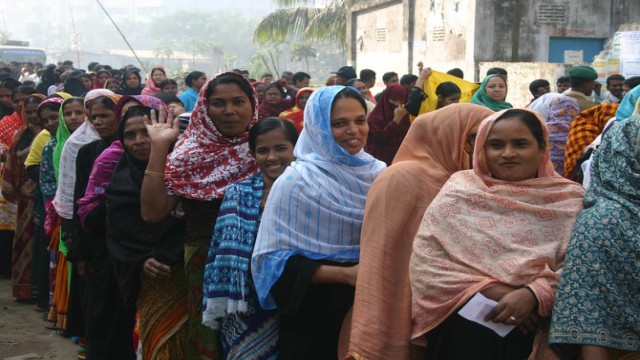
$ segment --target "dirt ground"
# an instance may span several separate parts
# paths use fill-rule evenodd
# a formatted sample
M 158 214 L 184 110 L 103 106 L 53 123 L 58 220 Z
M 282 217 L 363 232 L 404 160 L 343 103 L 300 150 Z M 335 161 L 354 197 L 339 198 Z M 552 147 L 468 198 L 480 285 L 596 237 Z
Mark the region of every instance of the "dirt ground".
M 77 359 L 78 346 L 72 343 L 70 339 L 63 337 L 55 332 L 45 329 L 41 313 L 34 311 L 34 305 L 17 303 L 11 296 L 11 284 L 9 279 L 3 278 L 0 282 L 0 359 L 7 360 L 46 359 L 72 360 Z

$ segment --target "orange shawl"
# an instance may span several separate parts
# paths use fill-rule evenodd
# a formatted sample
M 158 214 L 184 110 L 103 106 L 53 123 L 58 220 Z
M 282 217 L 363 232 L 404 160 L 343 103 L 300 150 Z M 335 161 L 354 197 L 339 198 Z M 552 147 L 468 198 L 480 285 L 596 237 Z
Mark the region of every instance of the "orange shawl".
M 298 90 L 295 98 L 296 102 L 294 107 L 290 109 L 284 111 L 279 114 L 279 117 L 290 120 L 293 122 L 296 129 L 300 134 L 304 126 L 304 109 L 300 107 L 299 98 L 302 94 L 307 92 L 311 93 L 315 90 L 309 87 L 305 87 Z
M 452 175 L 432 202 L 425 213 L 415 238 L 410 266 L 412 301 L 413 339 L 417 339 L 437 326 L 478 292 L 497 284 L 519 287 L 529 286 L 539 301 L 538 314 L 550 318 L 554 298 L 570 234 L 582 205 L 582 200 L 585 190 L 579 185 L 558 175 L 551 164 L 548 146 L 538 169 L 538 177 L 517 182 L 503 181 L 491 177 L 484 155 L 484 145 L 494 123 L 505 111 L 501 111 L 483 121 L 476 139 L 473 170 L 462 171 Z M 549 349 L 540 347 L 544 332 L 538 332 L 532 357 L 538 355 L 537 350 Z M 542 119 L 537 115 L 543 126 L 545 138 L 548 142 L 549 132 Z
M 425 210 L 442 186 L 453 173 L 470 167 L 470 156 L 464 149 L 468 133 L 494 111 L 485 107 L 472 104 L 453 104 L 436 111 L 420 115 L 412 125 L 399 149 L 392 165 L 377 178 L 368 194 L 362 231 L 360 261 L 349 344 L 349 356 L 356 359 L 409 359 L 411 325 L 411 294 L 409 280 L 409 261 L 412 251 L 413 240 Z M 343 333 L 343 342 L 348 334 Z
M 566 179 L 576 180 L 575 171 L 576 164 L 586 147 L 590 145 L 603 130 L 608 120 L 614 117 L 619 106 L 617 103 L 605 103 L 580 112 L 572 122 L 568 137 L 565 154 L 564 170 L 563 175 Z

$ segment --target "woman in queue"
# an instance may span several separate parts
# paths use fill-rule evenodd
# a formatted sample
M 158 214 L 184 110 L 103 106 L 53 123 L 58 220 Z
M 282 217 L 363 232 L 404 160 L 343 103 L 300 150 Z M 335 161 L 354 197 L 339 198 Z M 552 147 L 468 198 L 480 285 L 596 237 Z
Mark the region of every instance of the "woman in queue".
M 475 104 L 453 104 L 442 109 L 419 116 L 412 125 L 391 166 L 377 178 L 368 194 L 363 223 L 358 281 L 357 281 L 350 338 L 345 331 L 341 338 L 349 338 L 349 357 L 357 359 L 409 359 L 412 353 L 421 353 L 420 348 L 411 346 L 411 292 L 409 280 L 409 261 L 413 250 L 413 241 L 425 210 L 452 174 L 458 171 L 472 168 L 472 157 L 475 138 L 480 122 L 494 112 L 489 109 Z M 450 139 L 446 143 L 441 139 Z
M 230 186 L 225 195 L 216 224 L 212 239 L 205 271 L 203 319 L 204 324 L 220 330 L 221 341 L 223 348 L 223 359 L 277 359 L 278 324 L 279 320 L 277 312 L 273 310 L 263 310 L 260 306 L 254 285 L 251 277 L 250 266 L 251 257 L 263 211 L 273 184 L 294 159 L 293 150 L 298 138 L 297 130 L 291 122 L 278 118 L 268 118 L 258 122 L 249 132 L 249 148 L 257 163 L 260 170 L 256 175 Z
M 453 174 L 427 209 L 415 239 L 410 268 L 412 298 L 413 342 L 426 344 L 427 359 L 466 359 L 471 358 L 494 359 L 526 359 L 549 350 L 543 340 L 547 332 L 545 324 L 550 315 L 569 237 L 582 202 L 584 190 L 580 185 L 563 178 L 554 171 L 548 148 L 548 130 L 536 113 L 523 109 L 500 111 L 484 120 L 478 132 L 473 157 L 474 169 Z M 485 325 L 471 321 L 457 313 L 477 293 L 497 303 L 483 320 L 516 326 L 503 338 Z
M 227 72 L 213 77 L 202 86 L 187 129 L 180 137 L 172 153 L 167 157 L 176 137 L 172 130 L 150 130 L 151 152 L 141 191 L 141 210 L 143 219 L 147 222 L 159 222 L 179 205 L 185 216 L 187 233 L 185 241 L 185 269 L 188 285 L 187 297 L 189 342 L 186 351 L 187 356 L 191 358 L 209 359 L 218 358 L 220 354 L 217 332 L 202 324 L 202 311 L 204 272 L 209 247 L 219 210 L 226 190 L 230 185 L 255 174 L 258 169 L 248 149 L 248 131 L 257 121 L 257 106 L 255 93 L 248 80 L 239 73 Z
M 507 81 L 505 77 L 501 75 L 490 75 L 485 77 L 480 86 L 470 101 L 471 103 L 481 105 L 489 108 L 494 111 L 498 111 L 513 108 L 511 104 L 505 101 L 506 99 L 508 87 L 507 86 Z
M 279 359 L 336 359 L 339 333 L 345 315 L 352 304 L 360 245 L 360 233 L 366 195 L 373 181 L 386 166 L 362 150 L 367 138 L 366 105 L 360 94 L 351 88 L 340 86 L 332 86 L 316 90 L 309 99 L 305 112 L 305 127 L 294 150 L 295 161 L 274 183 L 262 219 L 252 258 L 252 273 L 260 303 L 264 309 L 278 309 L 280 316 Z

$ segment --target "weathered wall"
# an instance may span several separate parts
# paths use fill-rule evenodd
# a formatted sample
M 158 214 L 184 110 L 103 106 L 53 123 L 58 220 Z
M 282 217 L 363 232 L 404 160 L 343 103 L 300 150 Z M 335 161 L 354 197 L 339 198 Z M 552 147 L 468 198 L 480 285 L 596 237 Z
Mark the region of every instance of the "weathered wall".
M 350 42 L 352 47 L 351 54 L 356 57 L 350 62 L 355 65 L 357 72 L 366 68 L 374 70 L 377 74 L 376 88 L 383 87 L 382 76 L 385 72 L 394 71 L 401 76 L 407 72 L 407 65 L 408 51 L 406 34 L 403 30 L 406 20 L 402 0 L 396 1 L 380 1 L 372 2 L 372 6 L 354 10 L 351 17 L 351 25 L 356 31 L 351 34 L 356 38 Z
M 416 20 L 416 42 L 414 46 L 414 58 L 423 60 L 425 66 L 429 66 L 436 70 L 445 72 L 456 67 L 461 68 L 468 80 L 473 80 L 475 64 L 473 54 L 473 46 L 474 42 L 473 33 L 475 18 L 473 17 L 476 0 L 461 0 L 457 1 L 443 0 L 423 0 L 416 2 L 416 8 L 415 12 L 421 14 L 420 23 Z
M 484 75 L 489 68 L 496 67 L 500 67 L 506 69 L 508 73 L 508 88 L 507 101 L 511 103 L 514 107 L 523 107 L 527 105 L 533 97 L 529 91 L 528 86 L 533 80 L 540 79 L 545 79 L 550 82 L 552 91 L 555 91 L 555 80 L 559 77 L 567 74 L 568 65 L 556 63 L 536 62 L 482 62 L 478 64 L 480 73 Z
M 579 1 L 559 0 L 538 1 L 534 0 L 477 0 L 475 42 L 476 61 L 549 61 L 549 37 L 571 37 L 608 39 L 622 23 L 637 22 L 640 18 L 640 2 L 631 0 L 583 0 Z M 542 4 L 562 5 L 566 7 L 565 18 L 551 22 L 538 20 L 538 6 Z

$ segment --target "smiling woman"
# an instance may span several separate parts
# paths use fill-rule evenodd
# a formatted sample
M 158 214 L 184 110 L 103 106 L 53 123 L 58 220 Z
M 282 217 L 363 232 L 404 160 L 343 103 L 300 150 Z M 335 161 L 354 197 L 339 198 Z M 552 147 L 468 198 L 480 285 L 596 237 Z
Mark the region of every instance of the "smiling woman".
M 480 126 L 475 144 L 472 170 L 460 171 L 452 175 L 426 210 L 414 242 L 410 265 L 412 297 L 413 340 L 426 340 L 427 358 L 466 359 L 471 358 L 494 359 L 524 359 L 544 353 L 547 344 L 539 339 L 546 337 L 548 323 L 570 233 L 582 204 L 583 187 L 563 178 L 554 171 L 547 148 L 548 130 L 537 114 L 527 110 L 505 110 L 486 118 Z M 497 302 L 485 320 L 519 327 L 503 338 L 488 328 L 465 319 L 457 313 L 477 292 Z M 551 227 L 554 236 L 546 235 Z
M 338 337 L 345 314 L 352 304 L 359 256 L 360 232 L 366 195 L 374 179 L 387 166 L 363 151 L 368 129 L 366 121 L 366 106 L 359 93 L 352 89 L 340 85 L 317 89 L 309 98 L 306 109 L 305 127 L 294 150 L 295 160 L 273 185 L 260 226 L 252 258 L 252 272 L 257 294 L 263 309 L 278 309 L 280 314 L 279 359 L 336 358 Z

